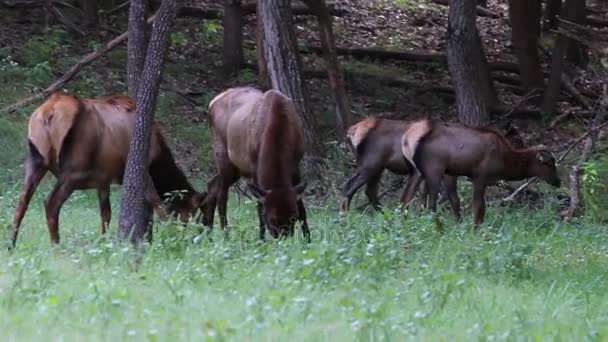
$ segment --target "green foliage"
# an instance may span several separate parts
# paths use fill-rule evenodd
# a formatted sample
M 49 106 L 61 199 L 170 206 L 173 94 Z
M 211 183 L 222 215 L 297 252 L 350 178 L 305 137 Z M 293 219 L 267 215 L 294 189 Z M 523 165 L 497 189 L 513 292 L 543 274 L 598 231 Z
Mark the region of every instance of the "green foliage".
M 45 62 L 51 62 L 54 54 L 61 44 L 63 39 L 65 38 L 66 32 L 59 28 L 50 28 L 42 35 L 33 37 L 27 42 L 22 50 L 23 59 L 31 66 L 35 66 Z
M 173 46 L 185 46 L 188 42 L 186 36 L 181 32 L 172 32 L 170 35 L 170 44 Z
M 608 220 L 608 208 L 605 203 L 608 203 L 608 157 L 604 156 L 602 157 L 588 162 L 583 165 L 583 173 L 581 178 L 583 198 L 585 211 L 585 216 L 593 221 L 606 223 Z
M 238 78 L 240 82 L 247 83 L 253 83 L 257 81 L 257 73 L 253 70 L 248 68 L 244 68 L 242 69 L 241 69 L 238 75 Z
M 52 79 L 51 69 L 48 61 L 46 62 L 42 62 L 35 65 L 27 71 L 25 75 L 26 77 L 26 82 L 30 85 L 38 87 L 43 87 L 47 85 L 51 82 L 53 78 Z
M 222 26 L 220 21 L 216 20 L 202 20 L 200 26 L 198 35 L 198 39 L 202 42 L 208 45 L 220 44 L 221 38 Z

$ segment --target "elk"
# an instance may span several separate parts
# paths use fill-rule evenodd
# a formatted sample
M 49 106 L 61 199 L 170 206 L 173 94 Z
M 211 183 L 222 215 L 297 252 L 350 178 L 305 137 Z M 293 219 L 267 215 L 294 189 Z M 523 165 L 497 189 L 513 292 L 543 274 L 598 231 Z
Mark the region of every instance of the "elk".
M 110 196 L 110 187 L 112 183 L 121 184 L 127 159 L 130 141 L 135 124 L 136 111 L 135 102 L 128 96 L 113 96 L 102 98 L 80 98 L 70 93 L 54 92 L 30 116 L 28 128 L 28 138 L 29 152 L 24 165 L 25 171 L 24 181 L 17 208 L 15 212 L 11 236 L 13 248 L 15 246 L 21 222 L 27 210 L 30 200 L 42 178 L 49 170 L 58 181 L 44 202 L 48 229 L 51 242 L 60 243 L 58 224 L 59 213 L 63 204 L 75 190 L 96 189 L 99 202 L 101 221 L 101 233 L 105 234 L 111 218 Z M 149 158 L 150 163 L 146 180 L 145 199 L 147 204 L 157 209 L 157 213 L 164 214 L 161 197 L 166 197 L 168 192 L 179 191 L 183 193 L 182 197 L 167 197 L 169 211 L 178 215 L 182 220 L 186 220 L 198 210 L 202 211 L 206 194 L 196 192 L 178 167 L 158 127 L 154 125 Z
M 415 170 L 410 162 L 402 156 L 401 140 L 405 132 L 411 126 L 412 121 L 393 120 L 373 117 L 368 117 L 351 126 L 347 132 L 347 140 L 355 150 L 357 169 L 354 175 L 348 179 L 342 191 L 342 199 L 340 205 L 342 211 L 348 210 L 353 196 L 362 186 L 366 186 L 365 193 L 375 210 L 379 210 L 380 204 L 377 194 L 380 181 L 382 174 L 385 169 L 398 175 L 412 175 Z M 455 188 L 446 187 L 445 191 L 455 216 L 458 218 L 460 214 L 460 204 Z M 405 201 L 406 191 L 410 188 L 406 185 L 401 200 L 404 204 L 408 204 L 413 196 L 412 192 L 409 200 Z M 407 184 L 412 181 L 411 176 Z M 449 186 L 453 183 L 445 183 Z
M 456 188 L 456 177 L 465 176 L 471 179 L 473 183 L 473 220 L 476 227 L 483 223 L 485 212 L 485 189 L 499 180 L 514 181 L 536 176 L 555 187 L 559 187 L 560 183 L 554 159 L 550 152 L 542 148 L 529 148 L 515 149 L 503 134 L 495 130 L 486 128 L 474 128 L 454 123 L 448 123 L 424 119 L 413 122 L 402 136 L 402 155 L 420 171 L 415 174 L 417 179 L 408 184 L 405 201 L 411 198 L 422 176 L 427 185 L 430 210 L 436 211 L 437 196 L 442 177 L 449 187 Z
M 211 126 L 216 165 L 218 173 L 208 184 L 208 193 L 206 213 L 204 217 L 204 225 L 212 227 L 214 212 L 217 204 L 222 229 L 227 226 L 226 209 L 229 188 L 241 177 L 249 178 L 248 188 L 257 200 L 259 223 L 259 238 L 264 241 L 266 226 L 274 238 L 293 236 L 295 220 L 300 220 L 304 236 L 310 243 L 310 235 L 302 195 L 307 183 L 302 183 L 299 166 L 304 154 L 305 149 L 301 119 L 290 99 L 277 90 L 270 90 L 263 93 L 257 89 L 249 87 L 238 87 L 226 90 L 214 98 L 209 105 L 209 122 Z

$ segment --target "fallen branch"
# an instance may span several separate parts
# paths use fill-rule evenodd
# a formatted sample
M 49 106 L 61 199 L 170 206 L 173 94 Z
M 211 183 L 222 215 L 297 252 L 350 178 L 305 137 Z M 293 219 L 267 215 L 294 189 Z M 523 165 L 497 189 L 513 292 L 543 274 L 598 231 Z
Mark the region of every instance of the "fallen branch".
M 561 218 L 569 219 L 576 215 L 580 208 L 580 179 L 581 167 L 589 158 L 593 149 L 599 128 L 604 124 L 600 124 L 604 117 L 606 108 L 605 108 L 600 104 L 591 122 L 590 126 L 581 155 L 581 157 L 577 163 L 571 167 L 571 170 L 569 175 L 570 185 L 570 200 L 569 207 L 560 213 Z
M 569 77 L 564 73 L 562 73 L 562 84 L 565 90 L 577 101 L 586 109 L 591 109 L 591 105 L 587 99 L 577 90 L 569 79 Z
M 190 17 L 202 19 L 221 19 L 223 16 L 223 11 L 220 9 L 185 5 L 178 8 L 178 16 L 183 17 Z M 302 4 L 296 4 L 292 5 L 292 15 L 315 15 L 315 13 L 308 7 Z M 256 2 L 251 2 L 241 5 L 241 12 L 243 16 L 251 15 L 256 13 Z M 331 16 L 342 16 L 348 12 L 344 9 L 340 9 L 328 4 Z
M 498 14 L 489 10 L 488 9 L 481 6 L 477 6 L 476 11 L 477 11 L 477 15 L 481 17 L 487 17 L 497 19 L 502 17 Z M 448 6 L 449 2 L 449 0 L 432 0 L 432 3 L 439 4 L 439 5 Z
M 51 10 L 57 19 L 63 24 L 78 34 L 83 37 L 87 34 L 82 30 L 74 23 L 70 20 L 55 6 L 51 6 Z
M 608 20 L 605 20 L 597 18 L 591 17 L 587 17 L 585 21 L 586 21 L 587 24 L 591 26 L 603 28 L 604 27 L 608 27 Z
M 370 48 L 345 48 L 337 47 L 336 51 L 338 55 L 351 57 L 355 59 L 368 59 L 384 61 L 403 61 L 429 63 L 438 63 L 447 66 L 447 58 L 445 54 L 437 53 L 426 53 L 414 51 L 394 51 Z M 519 68 L 516 63 L 505 61 L 493 61 L 488 64 L 491 71 L 502 71 L 519 74 Z M 312 45 L 308 45 L 299 49 L 300 53 L 304 54 L 309 53 L 322 54 L 323 50 L 320 46 Z
M 387 194 L 392 191 L 402 186 L 402 180 L 398 180 L 378 195 L 378 201 L 382 198 Z M 356 208 L 356 210 L 361 210 L 365 208 L 372 203 L 369 199 L 368 199 L 366 203 Z
M 0 113 L 4 112 L 11 113 L 22 107 L 44 98 L 53 92 L 60 90 L 80 72 L 83 68 L 91 63 L 101 56 L 112 50 L 117 46 L 126 41 L 129 33 L 125 32 L 107 43 L 102 49 L 93 52 L 87 55 L 75 64 L 63 75 L 41 92 L 33 95 L 0 109 Z M 155 14 L 147 19 L 147 23 L 151 23 L 157 15 Z

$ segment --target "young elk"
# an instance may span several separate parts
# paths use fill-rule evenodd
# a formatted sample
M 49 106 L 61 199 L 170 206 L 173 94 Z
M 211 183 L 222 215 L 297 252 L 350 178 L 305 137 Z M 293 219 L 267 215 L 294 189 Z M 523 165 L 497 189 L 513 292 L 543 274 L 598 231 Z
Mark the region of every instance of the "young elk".
M 135 102 L 127 96 L 117 96 L 95 99 L 82 99 L 72 94 L 64 93 L 53 93 L 30 117 L 28 129 L 29 154 L 25 162 L 25 177 L 23 187 L 14 218 L 11 236 L 13 248 L 15 246 L 21 222 L 25 214 L 31 198 L 44 175 L 49 171 L 56 177 L 57 182 L 45 202 L 46 217 L 50 238 L 53 243 L 59 243 L 58 219 L 61 207 L 74 190 L 91 189 L 97 190 L 101 215 L 101 234 L 105 233 L 110 221 L 111 215 L 109 196 L 111 183 L 121 183 L 127 158 L 130 141 L 135 122 Z M 150 163 L 145 198 L 148 204 L 163 213 L 161 198 L 166 192 L 175 191 L 186 192 L 182 198 L 169 199 L 169 210 L 179 215 L 183 221 L 198 210 L 203 208 L 205 193 L 196 193 L 176 163 L 159 129 L 156 125 L 153 129 L 150 153 Z
M 227 226 L 226 207 L 229 187 L 242 176 L 250 179 L 249 188 L 258 201 L 258 214 L 260 222 L 259 238 L 264 240 L 266 225 L 274 238 L 293 235 L 295 221 L 300 220 L 305 239 L 310 243 L 310 234 L 306 219 L 306 215 L 302 197 L 306 184 L 301 182 L 299 164 L 303 157 L 305 149 L 301 119 L 290 99 L 278 91 L 270 90 L 264 93 L 256 89 L 248 87 L 230 88 L 217 96 L 209 104 L 209 115 L 213 138 L 213 146 L 218 175 L 209 182 L 207 206 L 204 224 L 212 227 L 215 208 L 217 203 L 222 229 Z
M 398 175 L 412 175 L 414 171 L 410 162 L 403 157 L 401 145 L 401 138 L 413 122 L 369 117 L 351 126 L 347 132 L 347 139 L 355 150 L 357 169 L 355 173 L 346 183 L 343 189 L 340 207 L 342 211 L 348 210 L 353 196 L 362 186 L 366 185 L 365 193 L 371 203 L 377 211 L 381 207 L 377 196 L 378 188 L 382 174 L 385 169 Z M 458 218 L 460 214 L 460 205 L 455 188 L 448 187 L 453 184 L 447 181 L 445 190 L 454 214 Z M 401 200 L 404 204 L 408 204 L 413 196 L 413 192 L 409 199 L 405 201 L 406 191 L 410 188 L 406 185 Z M 413 179 L 408 179 L 408 185 Z
M 539 148 L 515 149 L 503 135 L 491 129 L 473 128 L 453 123 L 436 122 L 425 118 L 412 124 L 402 137 L 402 150 L 404 157 L 416 166 L 427 184 L 430 210 L 436 210 L 437 195 L 442 177 L 446 174 L 452 177 L 444 178 L 444 182 L 451 183 L 450 187 L 456 187 L 456 176 L 466 176 L 473 181 L 473 208 L 474 224 L 477 226 L 483 222 L 486 206 L 484 196 L 487 185 L 495 184 L 499 180 L 520 180 L 536 176 L 556 187 L 560 186 L 554 159 L 548 151 Z M 406 190 L 406 199 L 411 196 L 420 182 L 420 173 L 417 181 L 407 185 L 412 187 Z

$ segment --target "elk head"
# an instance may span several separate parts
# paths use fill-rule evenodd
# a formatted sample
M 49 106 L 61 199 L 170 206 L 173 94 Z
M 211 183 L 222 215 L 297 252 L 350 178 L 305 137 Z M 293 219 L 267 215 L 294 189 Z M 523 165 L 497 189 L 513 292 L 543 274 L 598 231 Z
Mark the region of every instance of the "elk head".
M 262 219 L 269 229 L 271 235 L 275 238 L 293 236 L 295 223 L 298 217 L 298 203 L 301 199 L 302 194 L 306 187 L 307 183 L 301 183 L 295 186 L 286 188 L 281 188 L 266 190 L 262 189 L 255 184 L 249 182 L 248 187 L 253 195 L 262 205 Z

